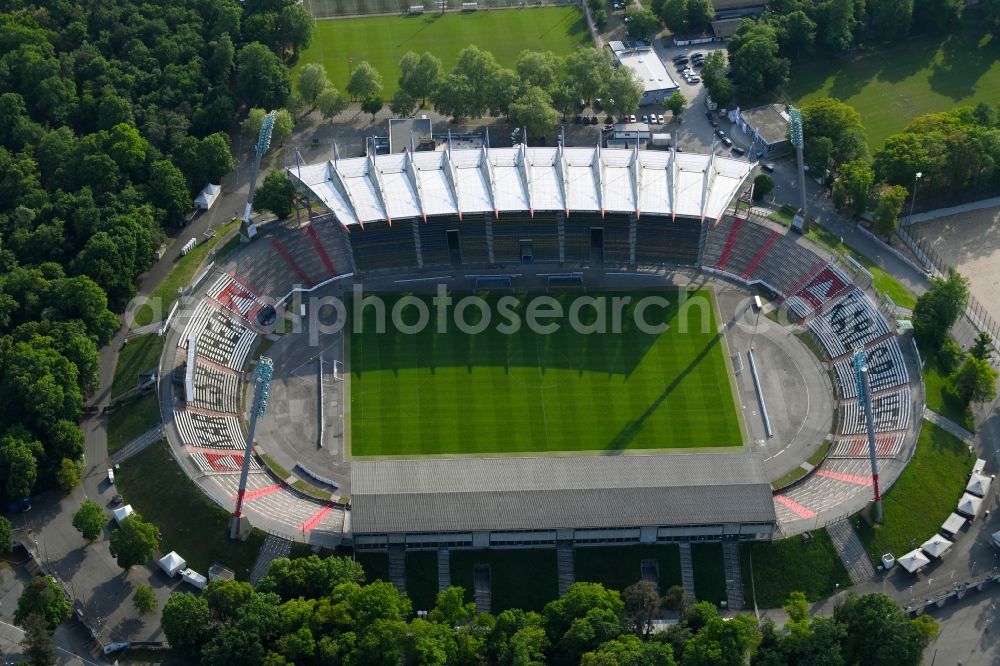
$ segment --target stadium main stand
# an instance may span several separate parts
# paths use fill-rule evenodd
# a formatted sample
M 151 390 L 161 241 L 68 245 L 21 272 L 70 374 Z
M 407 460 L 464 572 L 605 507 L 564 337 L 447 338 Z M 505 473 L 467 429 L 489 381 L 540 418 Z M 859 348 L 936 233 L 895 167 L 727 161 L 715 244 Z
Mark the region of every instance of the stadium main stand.
M 457 256 L 462 263 L 475 264 L 489 264 L 485 221 L 482 215 L 473 215 L 460 220 L 453 216 L 429 217 L 426 222 L 418 224 L 424 266 L 446 266 L 452 264 L 452 251 L 449 245 L 449 233 L 457 247 Z
M 350 227 L 350 240 L 357 269 L 362 272 L 389 269 L 417 268 L 416 248 L 412 224 L 420 224 L 419 221 L 407 219 L 389 222 L 375 221 Z
M 492 223 L 495 263 L 520 263 L 523 256 L 531 256 L 533 262 L 559 262 L 558 230 L 555 216 L 551 214 L 538 214 L 533 218 L 526 214 L 505 213 Z M 522 250 L 530 254 L 522 255 Z

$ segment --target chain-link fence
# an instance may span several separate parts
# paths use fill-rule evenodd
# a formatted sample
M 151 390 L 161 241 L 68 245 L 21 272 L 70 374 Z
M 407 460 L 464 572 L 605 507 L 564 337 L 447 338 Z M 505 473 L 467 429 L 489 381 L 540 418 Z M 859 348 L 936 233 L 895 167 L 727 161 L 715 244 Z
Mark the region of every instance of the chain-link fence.
M 427 13 L 463 10 L 464 6 L 475 5 L 477 10 L 508 8 L 530 8 L 544 6 L 580 5 L 579 0 L 481 0 L 471 3 L 467 0 L 305 0 L 304 6 L 317 19 L 387 14 L 392 15 L 403 15 L 420 12 Z

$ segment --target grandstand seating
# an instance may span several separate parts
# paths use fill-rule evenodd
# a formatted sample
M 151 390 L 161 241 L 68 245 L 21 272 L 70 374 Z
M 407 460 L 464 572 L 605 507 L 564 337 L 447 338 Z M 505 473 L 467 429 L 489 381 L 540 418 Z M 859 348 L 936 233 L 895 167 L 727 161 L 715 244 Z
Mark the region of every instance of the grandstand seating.
M 235 474 L 241 471 L 245 456 L 241 453 L 215 453 L 200 451 L 189 451 L 190 456 L 200 470 L 206 473 L 224 473 Z M 250 471 L 261 471 L 261 466 L 255 457 L 250 457 Z
M 872 401 L 872 409 L 876 432 L 888 432 L 906 429 L 908 423 L 910 403 L 910 392 L 907 387 L 900 391 L 874 397 Z M 867 430 L 864 411 L 856 400 L 851 400 L 840 405 L 839 429 L 841 434 L 848 435 L 866 434 Z
M 585 220 L 583 215 L 577 214 L 566 218 L 564 224 L 564 249 L 566 261 L 572 263 L 591 263 L 591 234 L 592 218 L 588 215 Z M 596 226 L 600 226 L 599 221 Z
M 817 263 L 817 257 L 810 250 L 796 242 L 792 237 L 779 235 L 774 245 L 765 253 L 761 257 L 754 268 L 748 279 L 753 280 L 762 280 L 782 296 L 790 294 L 799 287 L 802 276 L 808 275 Z
M 835 441 L 828 455 L 829 458 L 869 458 L 869 451 L 867 435 L 840 438 Z M 891 458 L 899 454 L 904 438 L 904 433 L 889 433 L 876 435 L 876 458 Z
M 412 225 L 422 223 L 418 221 L 406 219 L 407 220 L 394 220 L 391 225 L 387 222 L 373 222 L 365 224 L 362 230 L 361 225 L 355 225 L 350 228 L 350 240 L 357 269 L 362 272 L 385 269 L 416 268 L 417 264 L 416 251 Z
M 204 448 L 229 449 L 242 449 L 245 445 L 245 438 L 242 432 L 239 419 L 235 416 L 203 414 L 189 410 L 174 409 L 174 414 L 180 436 L 183 443 Z
M 745 222 L 734 226 L 734 232 L 731 236 L 715 268 L 745 279 L 756 265 L 762 256 L 776 240 L 779 235 L 766 227 L 750 223 Z
M 717 223 L 713 222 L 707 223 L 707 228 L 705 242 L 702 257 L 702 265 L 713 267 L 720 261 L 737 219 L 729 215 L 724 215 Z
M 786 302 L 787 307 L 797 316 L 805 318 L 817 309 L 834 300 L 849 289 L 852 285 L 852 281 L 838 268 L 832 264 L 827 264 L 806 281 Z
M 557 221 L 552 213 L 539 213 L 532 217 L 527 214 L 515 214 L 501 213 L 498 219 L 493 222 L 493 237 L 494 257 L 496 263 L 517 263 L 521 261 L 520 240 L 530 240 L 532 244 L 532 254 L 534 262 L 559 261 L 559 255 Z
M 894 337 L 879 343 L 867 350 L 870 389 L 873 393 L 910 383 L 905 362 L 897 338 Z M 834 370 L 839 384 L 838 391 L 843 398 L 857 398 L 857 389 L 852 361 L 847 359 L 834 365 Z
M 193 334 L 198 336 L 196 354 L 211 361 L 240 371 L 257 334 L 247 327 L 227 316 L 221 311 L 202 301 L 194 311 L 179 341 L 179 347 L 187 347 L 189 336 Z
M 630 219 L 628 215 L 616 214 L 608 214 L 603 218 L 599 214 L 583 213 L 573 213 L 565 219 L 564 234 L 565 257 L 567 262 L 578 263 L 589 263 L 599 261 L 600 257 L 591 257 L 591 228 L 603 228 L 604 262 L 610 264 L 624 265 L 630 262 Z
M 224 307 L 248 320 L 252 320 L 266 305 L 259 292 L 250 287 L 245 280 L 239 278 L 234 274 L 223 274 L 208 291 L 208 296 Z
M 339 275 L 351 272 L 350 261 L 343 237 L 344 231 L 333 215 L 323 217 L 314 217 L 308 228 L 312 230 L 333 266 L 333 274 Z
M 448 245 L 448 231 L 457 230 L 459 234 L 459 240 L 463 264 L 488 264 L 489 260 L 486 239 L 486 228 L 484 218 L 478 215 L 467 216 L 460 222 L 457 216 L 443 216 L 429 217 L 426 222 L 419 223 L 422 258 L 425 266 L 451 265 L 451 257 Z
M 667 217 L 646 215 L 639 218 L 637 222 L 636 251 L 636 262 L 640 264 L 665 264 L 696 265 L 698 261 L 702 230 L 701 220 L 690 218 L 678 218 L 673 221 Z
M 197 364 L 194 373 L 194 386 L 195 390 L 194 399 L 190 404 L 192 406 L 215 411 L 237 414 L 240 394 L 240 380 L 237 375 L 219 371 L 204 364 Z
M 280 524 L 290 526 L 298 532 L 327 532 L 333 535 L 341 535 L 344 522 L 344 511 L 324 502 L 305 498 L 285 487 L 275 492 L 257 493 L 255 491 L 272 488 L 275 483 L 275 478 L 266 473 L 257 473 L 249 475 L 247 484 L 248 496 L 253 498 L 246 501 L 244 508 L 251 516 L 256 513 Z M 235 499 L 238 489 L 238 475 L 219 475 L 214 478 L 230 498 Z
M 811 320 L 808 325 L 810 329 L 820 341 L 829 356 L 835 358 L 842 356 L 859 346 L 862 346 L 890 333 L 890 329 L 881 315 L 860 289 L 855 289 L 825 312 Z

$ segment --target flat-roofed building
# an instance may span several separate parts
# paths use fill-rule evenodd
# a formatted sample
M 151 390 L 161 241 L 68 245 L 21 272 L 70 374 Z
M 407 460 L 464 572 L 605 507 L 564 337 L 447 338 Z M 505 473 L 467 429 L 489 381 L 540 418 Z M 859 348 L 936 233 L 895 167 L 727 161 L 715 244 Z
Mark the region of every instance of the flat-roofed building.
M 640 106 L 663 104 L 668 96 L 679 90 L 679 86 L 668 73 L 663 63 L 650 45 L 643 42 L 629 42 L 613 41 L 608 43 L 608 47 L 614 55 L 618 66 L 624 66 L 631 70 L 640 82 L 643 88 L 643 94 L 640 102 Z
M 768 157 L 777 157 L 791 152 L 792 146 L 788 135 L 790 123 L 790 118 L 783 105 L 771 104 L 740 111 L 736 121 L 738 126 L 754 143 L 750 152 L 755 154 L 759 152 Z

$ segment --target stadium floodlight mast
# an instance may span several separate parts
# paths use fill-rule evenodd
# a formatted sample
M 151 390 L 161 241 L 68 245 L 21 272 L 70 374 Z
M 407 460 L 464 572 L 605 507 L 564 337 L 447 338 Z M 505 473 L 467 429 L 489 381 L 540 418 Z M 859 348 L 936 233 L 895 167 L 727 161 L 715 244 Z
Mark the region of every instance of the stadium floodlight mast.
M 879 486 L 879 477 L 876 452 L 876 440 L 874 420 L 871 401 L 869 377 L 869 370 L 867 364 L 867 354 L 863 348 L 859 348 L 854 353 L 852 360 L 855 376 L 859 404 L 863 407 L 865 417 L 871 467 L 872 471 L 872 480 L 874 495 L 874 522 L 882 523 L 882 504 Z
M 230 538 L 235 539 L 239 537 L 242 515 L 242 508 L 248 477 L 256 424 L 259 417 L 264 415 L 267 405 L 271 380 L 273 373 L 273 361 L 268 357 L 262 356 L 259 360 L 256 368 L 254 399 L 250 412 L 250 421 L 246 440 L 238 492 L 230 530 Z
M 919 171 L 915 173 L 914 184 L 912 193 L 911 198 L 911 202 L 909 212 L 907 219 L 907 224 L 912 224 L 912 218 L 918 181 L 923 175 L 923 173 Z
M 253 198 L 259 173 L 260 163 L 263 156 L 269 148 L 276 115 L 275 111 L 270 111 L 264 118 L 255 148 L 254 158 L 249 185 L 248 196 L 244 211 L 240 232 L 246 242 L 256 237 L 256 226 L 250 222 Z
M 807 206 L 804 161 L 803 151 L 804 147 L 804 137 L 801 112 L 793 106 L 789 106 L 790 130 L 791 143 L 796 149 L 798 173 L 798 178 L 800 185 L 800 207 L 802 216 L 806 216 Z

